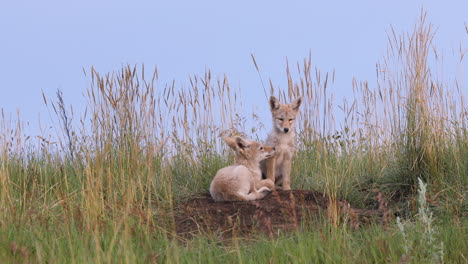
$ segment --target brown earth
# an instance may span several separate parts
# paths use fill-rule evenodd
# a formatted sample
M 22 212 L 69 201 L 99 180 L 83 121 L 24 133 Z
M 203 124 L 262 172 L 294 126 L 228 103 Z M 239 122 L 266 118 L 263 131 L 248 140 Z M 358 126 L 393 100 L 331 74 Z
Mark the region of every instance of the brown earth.
M 287 231 L 298 230 L 302 226 L 312 223 L 320 218 L 331 220 L 335 216 L 333 221 L 346 221 L 353 229 L 374 221 L 381 222 L 391 215 L 377 195 L 377 199 L 380 205 L 378 210 L 357 209 L 351 207 L 345 200 L 339 200 L 335 203 L 330 203 L 330 199 L 322 193 L 316 191 L 300 190 L 292 190 L 290 191 L 275 191 L 269 194 L 264 199 L 248 202 L 214 202 L 208 193 L 196 195 L 178 205 L 175 212 L 176 231 L 179 237 L 189 238 L 198 234 L 206 234 L 221 238 L 229 238 L 233 236 L 248 236 L 255 233 L 259 233 L 271 236 Z M 329 214 L 330 204 L 335 204 L 335 214 Z

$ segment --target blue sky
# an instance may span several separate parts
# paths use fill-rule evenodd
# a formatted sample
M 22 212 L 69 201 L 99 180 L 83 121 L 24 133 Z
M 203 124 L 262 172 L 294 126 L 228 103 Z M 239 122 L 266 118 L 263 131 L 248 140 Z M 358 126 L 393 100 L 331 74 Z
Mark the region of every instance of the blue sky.
M 465 50 L 468 46 L 468 35 L 465 31 L 465 26 L 468 22 L 468 0 L 442 1 L 410 1 L 406 0 L 384 1 L 207 1 L 89 1 L 26 1 L 18 0 L 0 2 L 0 30 L 1 34 L 0 51 L 0 107 L 7 113 L 15 113 L 19 108 L 22 120 L 28 121 L 31 133 L 38 134 L 38 119 L 44 124 L 49 124 L 50 118 L 42 100 L 42 90 L 48 96 L 53 97 L 57 89 L 62 89 L 67 104 L 72 104 L 76 112 L 83 111 L 85 102 L 83 95 L 89 85 L 89 78 L 84 77 L 83 70 L 93 66 L 101 73 L 117 70 L 124 64 L 144 64 L 148 68 L 158 67 L 162 83 L 175 79 L 179 85 L 187 84 L 189 74 L 201 74 L 208 68 L 220 75 L 226 73 L 231 84 L 243 90 L 245 105 L 254 108 L 267 102 L 256 103 L 254 98 L 264 98 L 260 81 L 249 54 L 254 53 L 265 81 L 271 78 L 275 86 L 286 87 L 285 62 L 286 56 L 292 64 L 311 54 L 313 66 L 325 71 L 336 71 L 336 78 L 334 88 L 337 99 L 350 96 L 352 79 L 369 80 L 371 88 L 375 83 L 375 64 L 386 54 L 386 32 L 392 25 L 399 32 L 411 30 L 423 5 L 428 13 L 428 20 L 436 26 L 437 32 L 435 43 L 439 50 L 450 57 L 461 44 Z M 467 69 L 456 67 L 453 62 L 444 75 L 460 78 L 466 91 L 468 78 Z

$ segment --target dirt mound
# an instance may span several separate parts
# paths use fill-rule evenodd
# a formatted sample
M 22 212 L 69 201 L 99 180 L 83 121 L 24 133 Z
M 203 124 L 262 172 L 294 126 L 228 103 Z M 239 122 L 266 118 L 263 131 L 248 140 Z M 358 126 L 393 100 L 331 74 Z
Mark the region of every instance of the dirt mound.
M 234 236 L 246 236 L 253 233 L 258 232 L 271 236 L 281 231 L 296 230 L 306 221 L 312 221 L 327 211 L 330 205 L 330 199 L 322 193 L 314 191 L 300 190 L 274 191 L 263 199 L 249 202 L 214 202 L 209 193 L 197 195 L 178 205 L 175 213 L 176 229 L 179 236 L 187 238 L 200 233 L 210 234 L 220 238 L 228 238 Z M 337 210 L 340 215 L 348 219 L 353 228 L 357 228 L 363 223 L 367 223 L 374 219 L 381 219 L 385 213 L 381 210 L 369 210 L 352 208 L 346 201 L 337 201 Z

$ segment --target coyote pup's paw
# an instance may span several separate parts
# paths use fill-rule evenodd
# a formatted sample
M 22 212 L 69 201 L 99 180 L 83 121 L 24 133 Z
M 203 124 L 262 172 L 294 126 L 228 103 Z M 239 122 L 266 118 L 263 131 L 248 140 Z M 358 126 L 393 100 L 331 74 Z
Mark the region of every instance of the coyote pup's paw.
M 267 187 L 266 187 L 262 187 L 257 191 L 264 194 L 268 194 L 269 193 L 273 191 L 269 188 Z

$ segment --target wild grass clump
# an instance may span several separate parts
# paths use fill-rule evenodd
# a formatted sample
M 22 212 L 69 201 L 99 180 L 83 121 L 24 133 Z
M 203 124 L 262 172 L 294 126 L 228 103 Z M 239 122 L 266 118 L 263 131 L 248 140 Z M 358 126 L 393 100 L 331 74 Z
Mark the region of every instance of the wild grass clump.
M 25 136 L 21 120 L 2 111 L 0 126 L 0 259 L 10 262 L 104 262 L 108 263 L 222 261 L 235 262 L 308 262 L 312 259 L 327 263 L 423 261 L 466 262 L 466 252 L 468 164 L 467 110 L 460 83 L 445 83 L 436 70 L 440 56 L 435 49 L 433 28 L 423 12 L 412 33 L 400 35 L 390 30 L 387 56 L 377 66 L 378 82 L 374 88 L 367 82 L 352 81 L 353 96 L 337 104 L 333 89 L 334 73 L 324 73 L 313 67 L 311 55 L 293 67 L 286 65 L 287 87 L 278 88 L 270 81 L 270 93 L 287 102 L 301 94 L 303 101 L 297 125 L 298 149 L 292 168 L 292 188 L 321 190 L 331 198 L 331 207 L 327 212 L 326 220 L 303 232 L 252 241 L 248 246 L 240 240 L 225 243 L 201 236 L 181 244 L 177 240 L 174 214 L 179 202 L 199 192 L 207 192 L 209 184 L 218 169 L 232 163 L 232 157 L 221 139 L 227 135 L 239 135 L 261 140 L 267 135 L 263 125 L 270 123 L 271 117 L 245 111 L 242 90 L 232 88 L 226 75 L 215 75 L 211 71 L 191 76 L 186 83 L 160 84 L 157 68 L 150 73 L 142 66 L 125 66 L 116 72 L 101 74 L 92 67 L 85 75 L 91 82 L 86 91 L 87 107 L 84 113 L 75 113 L 58 90 L 56 99 L 43 96 L 44 103 L 55 112 L 58 120 L 52 120 L 58 135 Z M 376 209 L 384 203 L 374 198 L 376 194 L 386 197 L 387 209 L 405 220 L 394 224 L 392 218 L 385 224 L 352 230 L 340 216 L 338 199 L 346 199 L 355 206 Z M 257 71 L 261 70 L 253 56 Z M 268 108 L 266 93 L 264 107 Z

